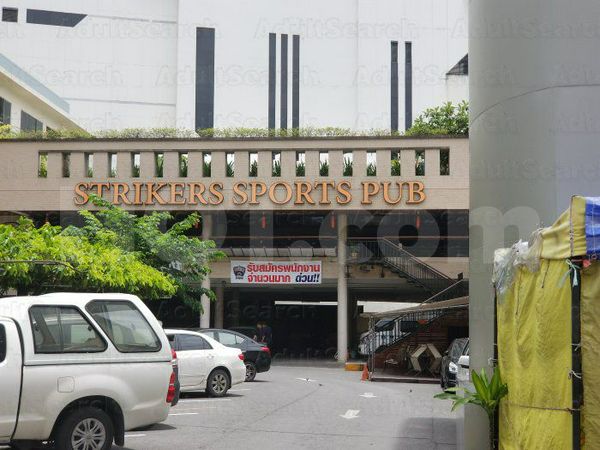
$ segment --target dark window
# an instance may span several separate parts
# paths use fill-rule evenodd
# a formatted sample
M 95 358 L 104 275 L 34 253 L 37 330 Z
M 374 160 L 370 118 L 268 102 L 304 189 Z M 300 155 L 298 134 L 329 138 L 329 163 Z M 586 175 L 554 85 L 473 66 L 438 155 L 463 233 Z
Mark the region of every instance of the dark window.
M 62 175 L 65 179 L 70 177 L 70 158 L 71 154 L 67 152 L 63 152 L 65 153 L 62 153 Z
M 21 115 L 21 131 L 27 131 L 34 132 L 43 131 L 43 123 L 29 114 L 22 110 Z
M 5 22 L 15 22 L 15 24 L 18 20 L 18 9 L 16 8 L 11 8 L 6 7 L 2 8 L 2 21 Z
M 4 325 L 0 325 L 0 363 L 1 363 L 5 360 L 7 347 L 6 338 L 6 333 Z
M 79 14 L 54 11 L 31 9 L 27 9 L 27 23 L 47 25 L 70 27 L 74 27 L 86 17 L 86 14 Z
M 398 69 L 398 41 L 391 41 L 391 72 L 390 76 L 391 90 L 391 121 L 390 123 L 391 131 L 398 131 L 399 121 L 398 102 L 399 92 Z
M 195 96 L 195 126 L 196 130 L 213 128 L 214 122 L 214 110 L 215 58 L 215 28 L 197 28 L 196 43 L 196 76 L 195 85 L 196 89 Z
M 0 97 L 0 124 L 5 124 L 10 125 L 11 115 L 11 103 L 4 99 Z
M 203 338 L 199 336 L 183 334 L 177 335 L 178 347 L 178 351 L 195 350 L 201 350 L 212 349 L 212 346 Z
M 33 332 L 35 353 L 85 353 L 100 352 L 106 349 L 106 343 L 90 323 L 76 307 L 51 306 L 33 306 L 30 310 L 30 318 Z
M 409 129 L 412 125 L 412 42 L 405 42 L 405 129 Z
M 450 175 L 450 159 L 449 150 L 447 149 L 441 149 L 440 152 L 440 175 L 445 176 Z
M 158 352 L 161 348 L 161 343 L 155 332 L 140 311 L 131 302 L 125 301 L 112 300 L 104 301 L 96 300 L 89 303 L 86 308 L 102 329 L 108 336 L 119 351 L 123 353 L 146 352 Z

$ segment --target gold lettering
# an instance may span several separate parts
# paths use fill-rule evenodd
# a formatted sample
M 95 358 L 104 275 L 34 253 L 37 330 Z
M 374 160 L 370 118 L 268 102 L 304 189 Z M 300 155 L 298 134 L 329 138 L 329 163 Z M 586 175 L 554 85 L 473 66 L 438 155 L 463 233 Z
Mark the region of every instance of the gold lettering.
M 331 204 L 331 201 L 329 199 L 329 186 L 334 187 L 334 183 L 332 182 L 316 182 L 315 185 L 315 189 L 316 189 L 321 186 L 321 197 L 319 203 L 320 204 Z
M 90 183 L 88 186 L 89 189 L 92 189 L 95 185 L 97 192 L 97 196 L 101 198 L 102 198 L 104 193 L 104 189 L 109 189 L 110 187 L 110 183 Z
M 379 183 L 375 182 L 362 182 L 363 191 L 362 204 L 372 204 L 371 197 L 379 193 L 380 189 Z
M 252 182 L 250 183 L 251 189 L 251 201 L 248 203 L 254 205 L 260 204 L 257 198 L 262 196 L 267 192 L 267 188 L 265 183 L 263 182 Z M 260 190 L 258 189 L 260 186 Z
M 189 183 L 189 203 L 194 205 L 198 204 L 198 200 L 202 205 L 207 205 L 208 203 L 204 198 L 202 194 L 205 192 L 205 185 L 201 183 Z
M 127 193 L 129 192 L 130 188 L 127 183 L 113 183 L 112 187 L 114 191 L 113 194 L 113 205 L 124 204 L 129 205 L 131 203 L 127 197 Z
M 426 199 L 426 195 L 424 191 L 424 183 L 417 181 L 407 183 L 409 186 L 409 197 L 406 204 L 417 204 L 421 203 Z M 415 194 L 418 194 L 419 199 L 415 199 Z
M 305 182 L 295 182 L 296 189 L 296 193 L 295 200 L 294 204 L 300 205 L 306 203 L 314 205 L 315 203 L 309 194 L 312 190 L 312 184 Z M 306 191 L 303 190 L 303 187 L 305 187 Z M 305 201 L 302 200 L 304 197 Z
M 179 182 L 170 182 L 170 204 L 177 205 L 184 205 L 185 203 L 184 195 L 185 187 L 185 183 Z
M 391 182 L 387 181 L 383 183 L 383 197 L 384 201 L 388 204 L 395 205 L 399 203 L 402 199 L 402 184 L 404 183 L 396 182 L 396 184 L 398 187 L 398 198 L 394 200 L 393 201 L 390 197 L 390 188 Z
M 153 205 L 155 198 L 159 205 L 163 205 L 167 202 L 160 196 L 158 191 L 163 188 L 167 184 L 164 182 L 157 183 L 149 182 L 145 184 L 147 185 L 146 205 Z
M 276 182 L 270 185 L 269 192 L 269 197 L 272 203 L 278 204 L 280 205 L 288 203 L 291 199 L 293 194 L 292 193 L 292 188 L 288 183 L 284 182 Z M 276 195 L 276 191 L 278 186 L 283 186 L 286 191 L 285 200 L 278 200 Z
M 338 204 L 347 204 L 352 201 L 352 196 L 350 191 L 351 189 L 351 183 L 347 181 L 341 181 L 337 186 L 338 195 L 336 196 L 336 200 Z
M 142 183 L 138 182 L 134 182 L 133 184 L 134 188 L 134 199 L 133 204 L 136 205 L 142 205 L 143 203 L 141 199 Z
M 211 199 L 209 199 L 210 204 L 214 205 L 218 205 L 222 203 L 224 199 L 224 195 L 220 192 L 223 188 L 223 183 L 219 182 L 216 182 L 209 185 L 209 189 L 210 193 L 214 196 L 215 200 Z
M 75 187 L 75 192 L 76 196 L 74 200 L 75 205 L 80 206 L 87 204 L 89 200 L 89 195 L 84 191 L 88 189 L 88 185 L 89 184 L 81 182 L 83 183 L 78 183 Z M 82 200 L 78 200 L 79 197 Z
M 240 205 L 245 204 L 248 200 L 248 195 L 245 191 L 247 187 L 247 183 L 243 182 L 238 182 L 233 185 L 234 198 L 232 202 L 236 205 Z

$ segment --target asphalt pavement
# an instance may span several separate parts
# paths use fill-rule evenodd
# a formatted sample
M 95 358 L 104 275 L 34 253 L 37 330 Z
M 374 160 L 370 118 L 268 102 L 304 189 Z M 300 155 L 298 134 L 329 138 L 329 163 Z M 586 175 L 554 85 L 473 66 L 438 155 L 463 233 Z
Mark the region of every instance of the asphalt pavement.
M 440 391 L 437 385 L 392 383 L 388 382 L 360 382 L 360 372 L 346 372 L 339 368 L 293 367 L 274 366 L 268 373 L 259 374 L 256 381 L 235 386 L 227 397 L 220 399 L 209 398 L 203 393 L 185 394 L 164 423 L 142 430 L 127 432 L 125 442 L 126 448 L 132 450 L 190 450 L 194 449 L 229 450 L 238 448 L 267 450 L 320 449 L 337 449 L 456 450 L 456 423 L 460 413 L 450 413 L 450 403 L 432 398 Z

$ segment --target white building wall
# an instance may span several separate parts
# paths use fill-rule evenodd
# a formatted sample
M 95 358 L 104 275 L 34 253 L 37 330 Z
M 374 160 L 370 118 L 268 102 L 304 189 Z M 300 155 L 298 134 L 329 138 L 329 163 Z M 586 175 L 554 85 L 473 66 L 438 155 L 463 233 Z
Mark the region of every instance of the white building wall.
M 19 2 L 19 24 L 0 22 L 0 51 L 70 103 L 71 114 L 82 127 L 93 130 L 133 127 L 174 126 L 193 129 L 195 117 L 196 27 L 215 27 L 215 93 L 214 116 L 215 127 L 268 127 L 268 34 L 277 33 L 277 82 L 276 123 L 279 127 L 280 34 L 289 34 L 288 124 L 291 128 L 291 106 L 292 34 L 300 34 L 300 126 L 335 126 L 355 129 L 390 128 L 390 41 L 397 40 L 399 47 L 399 126 L 404 128 L 404 41 L 411 41 L 413 48 L 413 118 L 427 107 L 438 105 L 449 99 L 457 101 L 463 91 L 449 93 L 445 73 L 467 53 L 466 14 L 467 0 L 422 1 L 396 0 L 252 0 L 223 0 L 218 2 L 206 0 L 112 0 L 108 1 L 74 0 L 23 0 Z M 74 28 L 26 23 L 26 8 L 88 14 Z

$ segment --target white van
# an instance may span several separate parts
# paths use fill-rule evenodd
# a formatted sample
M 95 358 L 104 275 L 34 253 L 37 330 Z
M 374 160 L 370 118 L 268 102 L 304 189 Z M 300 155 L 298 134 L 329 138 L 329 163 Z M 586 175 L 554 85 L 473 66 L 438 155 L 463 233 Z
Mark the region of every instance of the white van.
M 133 295 L 116 294 L 57 293 L 40 296 L 0 298 L 0 444 L 11 444 L 14 448 L 25 447 L 32 442 L 53 441 L 57 450 L 106 450 L 114 444 L 124 446 L 124 431 L 166 420 L 175 392 L 171 347 L 159 323 L 140 299 Z

